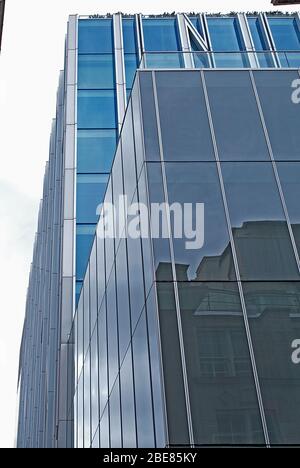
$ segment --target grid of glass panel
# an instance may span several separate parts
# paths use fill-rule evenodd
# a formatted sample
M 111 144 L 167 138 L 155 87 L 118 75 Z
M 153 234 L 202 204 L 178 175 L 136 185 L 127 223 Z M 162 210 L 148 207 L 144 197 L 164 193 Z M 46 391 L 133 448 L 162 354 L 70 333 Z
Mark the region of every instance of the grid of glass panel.
M 105 199 L 118 203 L 118 194 L 127 194 L 130 201 L 157 202 L 182 203 L 205 203 L 205 246 L 195 251 L 187 250 L 182 239 L 129 239 L 117 234 L 115 240 L 101 236 L 103 222 L 101 217 L 75 320 L 78 324 L 77 387 L 75 398 L 77 405 L 77 447 L 147 447 L 189 444 L 191 431 L 196 445 L 265 445 L 267 433 L 271 444 L 299 444 L 299 365 L 293 361 L 293 344 L 300 336 L 299 223 L 299 191 L 300 153 L 297 138 L 289 141 L 290 160 L 278 145 L 277 124 L 290 121 L 288 114 L 300 111 L 287 94 L 293 79 L 297 78 L 297 71 L 243 71 L 156 71 L 154 84 L 151 72 L 140 72 L 127 112 Z M 271 96 L 264 96 L 265 84 L 278 81 L 280 85 Z M 282 114 L 269 113 L 269 101 L 281 103 Z M 182 118 L 184 96 L 188 101 L 186 119 Z M 142 152 L 141 137 L 145 142 L 145 156 Z M 181 146 L 185 137 L 187 153 Z M 190 410 L 192 429 L 187 415 Z M 142 111 L 139 115 L 139 94 Z

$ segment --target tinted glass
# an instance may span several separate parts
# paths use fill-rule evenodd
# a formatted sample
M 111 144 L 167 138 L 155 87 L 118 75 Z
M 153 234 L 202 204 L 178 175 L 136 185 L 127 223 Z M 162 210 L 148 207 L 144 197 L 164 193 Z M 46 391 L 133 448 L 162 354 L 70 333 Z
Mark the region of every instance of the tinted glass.
M 125 64 L 126 84 L 127 89 L 128 89 L 132 87 L 136 71 L 138 66 L 136 54 L 127 54 L 124 56 Z
M 111 166 L 116 146 L 116 130 L 78 130 L 77 149 L 77 173 L 109 173 L 111 169 Z
M 98 19 L 96 20 L 92 19 L 90 20 L 79 20 L 79 31 L 78 46 L 80 54 L 89 53 L 111 53 L 113 48 L 112 19 Z
M 220 159 L 227 160 L 270 160 L 269 155 L 261 121 L 249 73 L 243 72 L 219 71 L 205 73 L 205 78 L 207 86 L 214 128 L 216 136 Z
M 130 318 L 129 299 L 128 280 L 127 261 L 126 242 L 124 238 L 121 242 L 116 258 L 117 287 L 118 309 L 119 342 L 120 361 L 122 362 L 124 358 L 125 354 L 130 342 Z
M 87 265 L 87 263 L 91 249 L 94 237 L 95 231 L 95 225 L 77 225 L 76 230 L 76 278 L 83 280 Z
M 98 334 L 97 327 L 94 331 L 91 342 L 91 418 L 92 436 L 94 436 L 99 423 L 99 394 L 98 365 Z
M 133 19 L 124 19 L 124 17 L 122 22 L 123 30 L 123 45 L 125 54 L 130 53 L 135 53 L 136 49 L 136 29 L 135 20 Z
M 233 283 L 181 284 L 179 289 L 181 312 L 188 379 L 195 440 L 195 444 L 243 444 L 264 443 L 264 439 L 260 417 L 250 357 L 237 285 Z
M 213 160 L 214 158 L 211 136 L 200 74 L 197 72 L 187 72 L 183 73 L 169 72 L 157 72 L 156 77 L 160 119 L 163 144 L 164 156 L 166 160 L 179 160 L 183 161 L 196 160 Z
M 274 156 L 277 160 L 300 160 L 300 134 L 299 130 L 300 106 L 293 103 L 292 98 L 292 84 L 295 79 L 299 80 L 299 76 L 296 72 L 290 71 L 256 71 L 254 74 L 259 96 L 271 143 Z
M 207 18 L 208 26 L 211 39 L 212 43 L 213 50 L 217 52 L 229 51 L 230 52 L 244 50 L 244 47 L 240 30 L 237 18 L 232 17 L 230 18 Z
M 149 160 L 160 160 L 157 126 L 154 99 L 152 77 L 151 73 L 144 72 L 139 74 L 140 85 L 141 93 L 141 99 L 143 118 L 143 126 L 146 157 Z
M 100 418 L 107 402 L 108 394 L 108 378 L 107 355 L 107 337 L 106 314 L 106 302 L 104 301 L 100 309 L 98 323 L 98 336 L 99 368 L 99 385 L 100 407 L 100 413 Z
M 300 50 L 300 35 L 299 28 L 297 22 L 295 18 L 270 18 L 269 16 L 268 21 L 270 26 L 277 50 L 286 51 L 295 51 Z
M 115 92 L 112 90 L 93 90 L 89 91 L 78 91 L 78 129 L 116 128 L 116 111 Z
M 223 163 L 222 167 L 229 208 L 241 275 L 243 279 L 254 280 L 263 280 L 298 279 L 297 267 L 286 221 L 272 167 L 270 163 Z
M 143 28 L 145 48 L 146 51 L 175 51 L 180 50 L 178 38 L 177 27 L 175 18 L 168 19 L 143 19 Z
M 132 361 L 132 357 L 131 346 L 127 353 L 120 371 L 121 387 L 121 403 L 122 419 L 124 422 L 122 427 L 123 431 L 123 447 L 125 448 L 136 447 L 136 436 L 135 413 L 135 404 L 134 395 Z
M 111 55 L 79 55 L 78 60 L 78 89 L 111 89 L 115 86 L 114 73 L 114 57 Z
M 300 444 L 299 422 L 300 414 L 300 375 L 299 371 L 300 355 L 300 283 L 245 283 L 244 288 L 247 311 L 250 325 L 255 355 L 271 442 L 273 444 Z
M 151 395 L 151 385 L 149 369 L 149 363 L 148 348 L 146 324 L 145 314 L 143 314 L 139 322 L 133 337 L 133 354 L 134 364 L 135 386 L 136 410 L 137 425 L 138 447 L 154 447 L 154 437 L 153 414 Z
M 81 174 L 77 176 L 77 223 L 96 223 L 98 219 L 99 215 L 99 210 L 97 213 L 97 209 L 103 200 L 104 195 L 106 188 L 108 179 L 108 175 L 102 175 L 98 174 L 90 175 L 85 175 Z
M 175 260 L 177 272 L 177 279 L 181 281 L 222 280 L 231 280 L 235 278 L 232 256 L 222 197 L 216 165 L 212 163 L 192 163 L 188 164 L 178 163 L 167 163 L 166 170 L 169 199 L 170 204 L 179 203 L 183 214 L 186 203 L 191 205 L 191 217 L 185 216 L 185 232 L 196 230 L 190 240 L 173 229 Z M 203 221 L 196 210 L 196 203 L 204 203 L 204 227 Z M 204 244 L 200 238 L 204 228 Z M 190 222 L 190 227 L 186 226 L 188 218 Z M 179 216 L 176 224 L 181 225 Z M 191 247 L 186 243 L 192 241 Z
M 117 308 L 116 299 L 115 276 L 115 272 L 113 267 L 112 272 L 107 289 L 107 320 L 108 342 L 108 353 L 109 375 L 109 392 L 111 392 L 113 386 L 116 379 L 119 368 L 118 353 L 118 341 Z

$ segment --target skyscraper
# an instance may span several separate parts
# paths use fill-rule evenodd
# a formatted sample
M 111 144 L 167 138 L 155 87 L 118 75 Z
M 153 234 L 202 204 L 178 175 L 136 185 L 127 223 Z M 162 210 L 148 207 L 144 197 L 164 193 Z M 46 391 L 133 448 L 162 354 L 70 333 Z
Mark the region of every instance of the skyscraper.
M 0 0 L 0 49 L 1 51 L 2 38 L 2 34 L 4 18 L 5 2 L 5 0 Z
M 299 444 L 300 279 L 299 238 L 300 153 L 299 118 L 300 16 L 244 15 L 207 15 L 115 16 L 69 17 L 65 65 L 60 77 L 56 118 L 53 125 L 28 292 L 23 336 L 20 354 L 18 447 L 160 447 L 179 445 Z M 201 229 L 193 209 L 201 204 L 204 210 L 203 239 L 197 239 Z M 192 210 L 190 229 L 178 234 L 186 219 L 187 206 Z M 162 228 L 157 233 L 153 221 L 156 208 Z M 182 216 L 180 226 L 173 225 L 177 207 Z

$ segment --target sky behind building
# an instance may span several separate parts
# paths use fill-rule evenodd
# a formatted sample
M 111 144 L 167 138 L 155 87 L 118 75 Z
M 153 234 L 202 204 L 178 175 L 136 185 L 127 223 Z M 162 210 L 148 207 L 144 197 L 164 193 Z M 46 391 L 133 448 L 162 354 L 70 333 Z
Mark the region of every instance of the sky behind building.
M 192 1 L 184 2 L 176 0 L 152 3 L 142 8 L 139 1 L 127 1 L 125 9 L 123 2 L 111 0 L 105 8 L 100 0 L 54 0 L 45 7 L 45 3 L 38 0 L 29 0 L 25 3 L 18 0 L 7 1 L 0 66 L 0 154 L 1 162 L 0 185 L 0 210 L 1 218 L 0 235 L 1 283 L 0 346 L 0 447 L 12 447 L 14 440 L 18 355 L 25 308 L 26 291 L 32 252 L 33 239 L 36 228 L 39 200 L 41 196 L 44 170 L 47 158 L 51 121 L 55 114 L 56 93 L 59 71 L 63 65 L 64 51 L 64 40 L 68 15 L 74 13 L 85 14 L 115 12 L 120 10 L 124 12 L 161 13 L 165 11 L 237 11 L 241 11 L 241 2 L 236 0 L 227 2 L 215 0 L 208 2 Z M 243 3 L 243 10 L 269 11 L 276 8 L 271 5 L 269 0 L 262 0 Z M 295 7 L 284 7 L 283 11 L 294 11 Z

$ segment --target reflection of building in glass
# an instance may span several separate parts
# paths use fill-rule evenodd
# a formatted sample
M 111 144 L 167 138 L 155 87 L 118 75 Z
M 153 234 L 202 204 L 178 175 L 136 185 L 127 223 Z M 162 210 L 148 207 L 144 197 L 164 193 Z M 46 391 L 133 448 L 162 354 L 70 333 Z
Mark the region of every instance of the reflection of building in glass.
M 299 78 L 300 37 L 298 16 L 243 15 L 217 16 L 123 17 L 119 14 L 104 18 L 69 17 L 65 72 L 61 73 L 56 117 L 54 121 L 29 287 L 20 362 L 18 447 L 160 447 L 175 445 L 299 444 L 299 366 L 292 362 L 293 341 L 300 338 L 300 262 L 299 255 L 300 143 L 299 124 L 300 109 L 291 99 L 292 83 Z M 205 241 L 202 249 L 188 251 L 185 240 L 172 235 L 172 222 L 166 238 L 130 238 L 102 236 L 104 220 L 95 211 L 101 201 L 116 203 L 128 223 L 124 207 L 118 206 L 122 193 L 132 202 L 155 203 L 205 203 Z
M 4 19 L 5 1 L 6 0 L 0 0 L 0 49 L 1 51 L 2 35 L 3 25 Z

